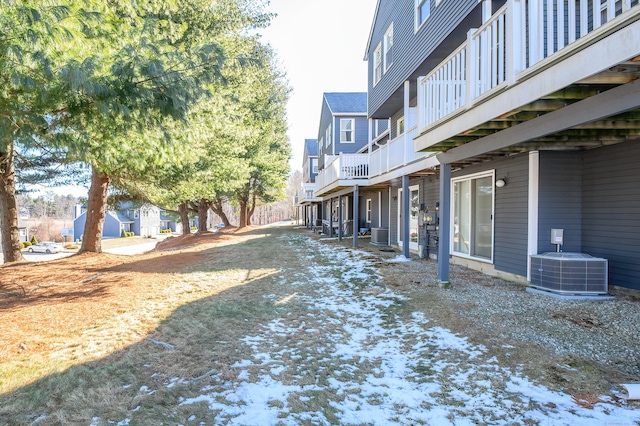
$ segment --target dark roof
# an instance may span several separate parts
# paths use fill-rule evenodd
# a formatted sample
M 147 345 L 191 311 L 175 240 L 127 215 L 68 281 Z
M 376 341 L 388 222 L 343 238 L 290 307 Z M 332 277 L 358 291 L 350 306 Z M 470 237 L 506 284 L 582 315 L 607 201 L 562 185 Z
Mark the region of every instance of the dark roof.
M 317 139 L 305 139 L 305 143 L 307 154 L 307 156 L 312 157 L 317 157 L 318 155 L 318 146 Z
M 323 93 L 329 107 L 333 113 L 367 113 L 367 92 L 347 92 L 345 93 Z

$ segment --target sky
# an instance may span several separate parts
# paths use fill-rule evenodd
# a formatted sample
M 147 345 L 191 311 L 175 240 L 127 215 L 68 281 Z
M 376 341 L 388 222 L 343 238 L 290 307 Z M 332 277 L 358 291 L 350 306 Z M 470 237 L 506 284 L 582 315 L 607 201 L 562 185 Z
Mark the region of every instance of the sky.
M 276 50 L 282 69 L 286 72 L 292 92 L 287 109 L 289 128 L 288 134 L 292 147 L 291 171 L 302 169 L 302 160 L 304 139 L 317 138 L 322 101 L 322 93 L 327 92 L 367 92 L 367 63 L 363 60 L 377 0 L 271 0 L 267 10 L 278 15 L 272 21 L 270 27 L 262 31 L 264 41 L 269 43 Z

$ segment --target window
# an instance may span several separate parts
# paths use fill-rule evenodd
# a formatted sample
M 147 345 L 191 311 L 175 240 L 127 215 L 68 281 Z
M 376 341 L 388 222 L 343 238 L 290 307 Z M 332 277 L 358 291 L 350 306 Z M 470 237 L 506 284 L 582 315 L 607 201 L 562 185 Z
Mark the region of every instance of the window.
M 493 183 L 494 177 L 492 172 L 452 180 L 453 200 L 453 235 L 452 248 L 454 253 L 462 256 L 482 259 L 491 261 L 493 252 L 493 214 L 494 198 Z
M 319 143 L 318 145 L 320 149 L 320 152 L 321 154 L 324 147 L 324 139 L 322 138 L 320 138 Z
M 340 119 L 340 143 L 354 143 L 354 119 Z
M 416 0 L 415 4 L 416 8 L 415 12 L 416 28 L 417 30 L 426 20 L 430 14 L 430 0 Z
M 134 213 L 134 217 L 135 219 L 139 218 L 139 210 L 135 210 Z
M 405 122 L 404 117 L 401 117 L 401 118 L 397 120 L 396 126 L 397 136 L 404 134 L 405 130 Z
M 318 172 L 318 159 L 311 159 L 312 169 L 312 173 L 317 174 Z
M 392 45 L 393 47 L 393 23 L 387 30 L 384 36 L 384 59 L 383 57 L 384 65 L 384 73 L 389 69 L 393 62 Z
M 383 71 L 382 48 L 381 43 L 379 43 L 374 52 L 373 71 L 374 81 L 374 85 L 378 83 L 381 80 Z
M 367 199 L 366 202 L 366 221 L 367 223 L 371 223 L 372 215 L 372 201 L 371 199 Z
M 331 145 L 332 137 L 332 124 L 329 124 L 328 128 L 326 130 L 325 140 L 326 144 L 325 147 L 327 148 Z

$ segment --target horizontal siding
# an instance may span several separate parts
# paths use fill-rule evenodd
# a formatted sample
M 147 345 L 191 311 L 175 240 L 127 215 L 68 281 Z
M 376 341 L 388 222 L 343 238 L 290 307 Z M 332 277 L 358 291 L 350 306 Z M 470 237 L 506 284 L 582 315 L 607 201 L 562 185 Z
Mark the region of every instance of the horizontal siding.
M 447 46 L 441 45 L 469 14 L 476 9 L 477 21 L 472 24 L 476 27 L 480 25 L 480 20 L 478 0 L 465 0 L 447 1 L 441 2 L 436 8 L 435 0 L 431 0 L 431 14 L 427 22 L 415 33 L 414 16 L 415 0 L 394 1 L 388 0 L 381 0 L 379 5 L 368 53 L 369 61 L 368 65 L 369 97 L 369 114 L 375 112 L 389 98 L 400 89 L 403 84 L 440 45 L 442 51 L 433 58 L 431 66 L 435 66 L 464 40 L 468 28 L 460 28 L 455 33 L 461 39 L 457 42 L 449 42 Z M 378 44 L 383 40 L 384 34 L 393 22 L 394 28 L 393 63 L 377 84 L 373 87 L 373 68 L 374 52 Z
M 340 116 L 334 119 L 333 136 L 333 140 L 335 144 L 335 154 L 344 153 L 355 153 L 368 144 L 368 121 L 366 117 L 359 116 L 359 117 Z M 355 138 L 354 143 L 340 143 L 340 119 L 349 119 L 350 118 L 355 119 Z
M 332 114 L 329 107 L 326 102 L 325 98 L 323 97 L 318 133 L 317 137 L 318 145 L 318 164 L 319 170 L 325 168 L 324 159 L 325 155 L 332 155 L 332 146 L 329 146 L 328 149 L 325 149 L 326 142 L 325 139 L 325 133 L 328 126 L 332 121 Z M 322 146 L 320 142 L 322 138 Z
M 507 159 L 501 159 L 469 167 L 454 173 L 452 177 L 459 177 L 476 173 L 495 170 L 495 179 L 506 178 L 507 184 L 501 188 L 495 188 L 494 231 L 494 266 L 496 270 L 526 276 L 527 272 L 528 226 L 528 155 L 524 154 Z
M 609 263 L 609 284 L 640 289 L 640 167 L 640 145 L 636 142 L 625 143 L 585 152 L 582 157 L 584 170 L 583 185 L 583 251 L 591 255 L 608 259 Z
M 539 209 L 538 238 L 538 253 L 556 251 L 556 246 L 550 243 L 551 229 L 564 229 L 564 241 L 563 252 L 580 252 L 582 248 L 582 169 L 581 156 L 575 153 L 567 152 L 548 152 L 542 151 L 540 156 Z

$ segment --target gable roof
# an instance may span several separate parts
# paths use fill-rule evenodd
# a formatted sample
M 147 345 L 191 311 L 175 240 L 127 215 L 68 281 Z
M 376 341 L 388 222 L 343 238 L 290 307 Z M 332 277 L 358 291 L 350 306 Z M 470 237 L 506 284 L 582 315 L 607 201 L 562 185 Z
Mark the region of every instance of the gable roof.
M 333 114 L 342 113 L 367 113 L 367 92 L 330 92 L 328 93 L 324 93 L 324 97 L 330 110 Z
M 318 146 L 317 139 L 305 139 L 305 146 L 308 158 L 309 157 L 317 157 L 318 155 Z

